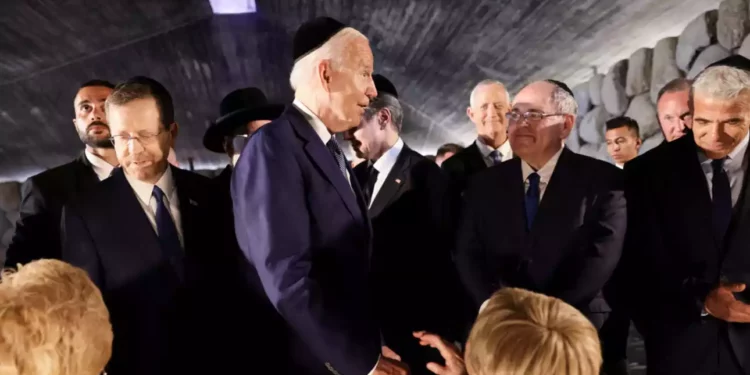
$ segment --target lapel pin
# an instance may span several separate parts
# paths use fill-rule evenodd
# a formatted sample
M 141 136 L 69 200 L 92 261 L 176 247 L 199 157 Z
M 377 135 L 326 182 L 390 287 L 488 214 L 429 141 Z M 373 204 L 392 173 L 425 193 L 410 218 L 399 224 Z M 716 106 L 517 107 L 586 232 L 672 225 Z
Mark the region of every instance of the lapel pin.
M 397 179 L 399 178 L 395 179 L 396 184 L 401 184 L 401 179 Z

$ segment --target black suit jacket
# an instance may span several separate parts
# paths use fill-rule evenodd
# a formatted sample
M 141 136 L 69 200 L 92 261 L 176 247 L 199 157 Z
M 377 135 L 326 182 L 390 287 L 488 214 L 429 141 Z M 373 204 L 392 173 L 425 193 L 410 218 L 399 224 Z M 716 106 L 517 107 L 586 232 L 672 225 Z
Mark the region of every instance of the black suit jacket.
M 471 176 L 488 168 L 486 163 L 475 141 L 470 146 L 465 148 L 443 162 L 441 167 L 447 176 L 452 190 L 459 195 L 464 191 Z
M 540 204 L 531 232 L 527 232 L 524 203 L 525 192 L 520 159 L 509 160 L 478 175 L 471 182 L 465 194 L 466 203 L 458 240 L 457 265 L 462 278 L 478 304 L 490 297 L 492 293 L 503 287 L 519 287 L 559 298 L 574 306 L 591 318 L 593 313 L 608 312 L 609 308 L 601 295 L 601 289 L 610 277 L 619 260 L 625 234 L 626 212 L 621 171 L 610 164 L 571 152 L 566 148 L 562 152 Z
M 51 169 L 29 178 L 21 187 L 21 198 L 20 217 L 11 243 L 8 248 L 5 267 L 14 267 L 18 264 L 24 264 L 37 259 L 46 258 L 60 259 L 60 221 L 62 207 L 77 193 L 83 192 L 98 184 L 99 180 L 82 151 L 80 156 L 71 162 Z
M 135 194 L 120 169 L 85 195 L 75 198 L 63 208 L 63 260 L 86 270 L 101 291 L 109 311 L 114 333 L 113 354 L 106 370 L 112 375 L 148 374 L 219 373 L 233 370 L 230 365 L 235 359 L 223 354 L 233 345 L 253 345 L 253 337 L 234 337 L 232 307 L 226 300 L 244 297 L 237 294 L 232 280 L 231 263 L 236 261 L 227 250 L 226 218 L 221 216 L 216 192 L 210 179 L 170 166 L 178 194 L 185 255 L 176 269 L 162 251 L 157 236 Z M 256 353 L 248 346 L 244 360 L 257 365 L 260 360 L 251 361 L 248 357 Z M 185 270 L 180 278 L 178 268 Z
M 746 373 L 750 374 L 750 325 L 727 323 L 709 316 L 701 317 L 703 304 L 709 291 L 722 281 L 750 283 L 750 208 L 748 176 L 746 171 L 743 191 L 737 204 L 729 231 L 723 244 L 715 239 L 712 230 L 712 205 L 706 178 L 700 165 L 693 135 L 689 133 L 678 140 L 664 144 L 626 164 L 625 169 L 628 206 L 628 234 L 623 258 L 624 280 L 617 283 L 619 294 L 626 296 L 626 306 L 630 307 L 633 320 L 645 338 L 649 373 L 660 374 L 692 374 L 717 373 L 717 356 L 729 361 L 732 350 Z M 750 301 L 745 293 L 737 295 L 746 301 Z
M 450 255 L 451 245 L 446 210 L 446 180 L 437 165 L 405 145 L 377 194 L 373 199 L 369 211 L 373 229 L 373 250 L 371 270 L 376 293 L 381 300 L 391 301 L 378 311 L 383 331 L 394 331 L 410 342 L 418 343 L 410 336 L 413 330 L 427 330 L 439 333 L 449 339 L 457 339 L 461 322 L 457 314 L 460 310 L 462 289 Z M 367 163 L 361 163 L 353 170 L 361 185 L 367 183 Z M 390 337 L 384 332 L 386 343 Z

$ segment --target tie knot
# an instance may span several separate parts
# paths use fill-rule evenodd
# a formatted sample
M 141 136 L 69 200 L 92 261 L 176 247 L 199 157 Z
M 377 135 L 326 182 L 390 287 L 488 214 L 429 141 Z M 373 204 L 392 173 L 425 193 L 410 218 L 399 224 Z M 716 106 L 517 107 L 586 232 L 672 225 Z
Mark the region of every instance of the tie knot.
M 528 177 L 529 184 L 538 184 L 540 180 L 540 176 L 535 172 L 532 172 Z
M 158 202 L 159 201 L 163 201 L 164 195 L 164 193 L 162 189 L 155 185 L 152 192 L 152 196 L 156 198 Z
M 718 172 L 722 172 L 726 158 L 721 158 L 723 159 L 715 159 L 711 161 L 711 163 L 714 173 Z

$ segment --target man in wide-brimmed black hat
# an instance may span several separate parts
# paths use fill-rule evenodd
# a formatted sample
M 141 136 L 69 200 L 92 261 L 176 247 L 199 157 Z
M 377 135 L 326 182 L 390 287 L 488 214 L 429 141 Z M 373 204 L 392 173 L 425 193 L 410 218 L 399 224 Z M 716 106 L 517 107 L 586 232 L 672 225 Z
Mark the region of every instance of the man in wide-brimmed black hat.
M 220 116 L 207 130 L 203 139 L 203 144 L 208 150 L 219 153 L 226 153 L 230 159 L 230 163 L 217 178 L 220 184 L 228 191 L 233 167 L 236 163 L 247 139 L 262 126 L 277 118 L 284 111 L 284 105 L 280 104 L 269 103 L 265 95 L 259 88 L 249 87 L 235 90 L 224 97 L 220 104 Z

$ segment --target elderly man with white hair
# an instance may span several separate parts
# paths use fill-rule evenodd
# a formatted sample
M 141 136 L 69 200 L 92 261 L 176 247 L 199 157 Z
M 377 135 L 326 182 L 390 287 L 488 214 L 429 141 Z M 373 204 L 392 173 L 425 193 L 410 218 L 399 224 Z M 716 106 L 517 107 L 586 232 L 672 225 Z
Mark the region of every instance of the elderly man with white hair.
M 469 178 L 476 173 L 489 167 L 512 158 L 511 146 L 508 140 L 508 124 L 505 116 L 510 108 L 510 96 L 506 88 L 501 82 L 491 79 L 487 79 L 478 83 L 470 93 L 470 105 L 467 109 L 467 114 L 472 123 L 476 126 L 477 138 L 470 146 L 458 152 L 449 159 L 444 161 L 441 166 L 458 192 L 463 191 Z
M 712 374 L 735 375 L 750 373 L 750 297 L 745 288 L 750 281 L 750 206 L 747 156 L 750 122 L 750 75 L 746 69 L 750 64 L 748 59 L 733 57 L 703 71 L 692 84 L 689 104 L 694 127 L 683 137 L 661 146 L 625 165 L 628 206 L 628 232 L 623 259 L 626 279 L 620 284 L 636 326 L 644 334 L 649 374 L 672 375 Z
M 322 17 L 303 24 L 294 37 L 294 66 L 291 73 L 290 82 L 295 92 L 295 100 L 279 118 L 257 131 L 242 151 L 231 185 L 237 239 L 248 261 L 257 271 L 267 296 L 287 324 L 287 331 L 279 333 L 291 342 L 289 359 L 301 374 L 407 374 L 399 356 L 381 345 L 381 337 L 374 313 L 376 304 L 387 304 L 387 301 L 373 301 L 370 294 L 369 267 L 371 233 L 366 204 L 358 184 L 333 134 L 346 131 L 357 126 L 369 103 L 377 94 L 372 78 L 373 55 L 367 38 L 356 30 L 330 18 Z
M 574 153 L 563 146 L 563 141 L 570 133 L 575 122 L 577 107 L 573 94 L 566 85 L 558 81 L 548 80 L 532 83 L 522 89 L 514 99 L 511 111 L 507 113 L 510 143 L 517 157 L 481 173 L 471 180 L 465 192 L 465 207 L 458 235 L 456 262 L 461 276 L 478 307 L 498 289 L 509 287 L 522 288 L 559 298 L 578 309 L 599 329 L 611 310 L 600 293 L 618 263 L 625 234 L 626 213 L 621 170 L 611 164 Z

